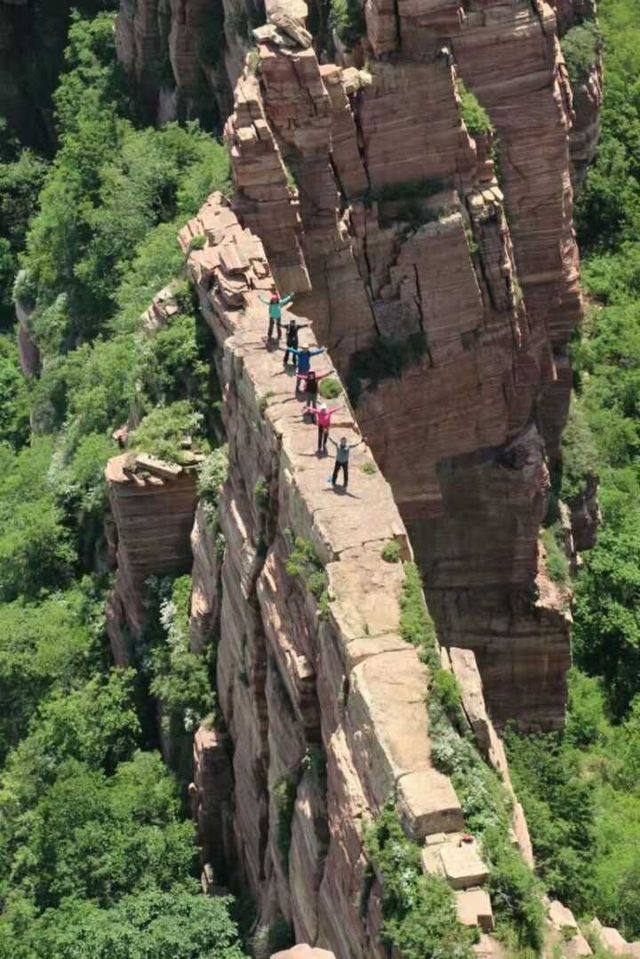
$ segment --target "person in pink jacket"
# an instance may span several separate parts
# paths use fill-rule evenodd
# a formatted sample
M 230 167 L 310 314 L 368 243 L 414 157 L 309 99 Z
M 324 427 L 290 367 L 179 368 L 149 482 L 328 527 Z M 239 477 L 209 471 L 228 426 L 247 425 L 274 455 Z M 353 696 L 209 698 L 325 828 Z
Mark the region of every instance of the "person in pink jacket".
M 342 406 L 337 406 L 327 410 L 326 404 L 321 404 L 319 408 L 310 411 L 312 416 L 315 417 L 318 427 L 318 452 L 326 452 L 327 444 L 331 422 L 331 418 L 333 414 L 342 408 Z

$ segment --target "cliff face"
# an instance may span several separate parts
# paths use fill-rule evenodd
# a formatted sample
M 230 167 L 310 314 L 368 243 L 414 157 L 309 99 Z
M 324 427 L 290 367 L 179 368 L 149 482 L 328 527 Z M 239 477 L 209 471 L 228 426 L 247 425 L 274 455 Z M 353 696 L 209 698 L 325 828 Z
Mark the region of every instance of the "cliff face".
M 144 583 L 151 575 L 164 576 L 190 571 L 192 561 L 190 538 L 197 501 L 195 475 L 180 468 L 169 468 L 148 458 L 126 453 L 109 461 L 106 476 L 115 535 L 111 544 L 114 563 L 117 567 L 116 583 L 107 608 L 107 622 L 112 652 L 117 665 L 127 665 L 145 624 Z
M 342 493 L 327 485 L 328 460 L 315 454 L 315 430 L 301 418 L 301 406 L 278 354 L 264 348 L 265 316 L 259 293 L 272 287 L 272 276 L 260 242 L 240 224 L 220 196 L 214 196 L 180 236 L 185 253 L 193 236 L 206 236 L 206 248 L 189 254 L 188 269 L 205 318 L 222 350 L 223 413 L 229 444 L 229 475 L 222 492 L 218 515 L 226 546 L 221 566 L 204 515 L 199 510 L 194 531 L 192 637 L 198 646 L 203 621 L 216 622 L 218 705 L 233 747 L 230 769 L 220 732 L 201 729 L 196 736 L 193 804 L 205 853 L 215 865 L 224 860 L 257 897 L 261 919 L 265 924 L 280 916 L 293 923 L 297 939 L 330 948 L 340 957 L 386 956 L 380 935 L 381 886 L 369 877 L 362 839 L 366 827 L 394 793 L 408 834 L 425 846 L 425 869 L 447 874 L 447 858 L 465 827 L 460 804 L 450 781 L 433 766 L 425 696 L 427 675 L 416 650 L 400 638 L 400 603 L 405 575 L 401 564 L 384 562 L 383 547 L 394 541 L 406 559 L 411 555 L 408 538 L 389 489 L 364 444 L 351 454 L 349 491 Z M 456 649 L 444 664 L 464 681 L 468 722 L 492 762 L 508 776 L 503 750 L 484 709 L 482 689 L 472 653 Z M 472 848 L 453 882 L 465 922 L 492 930 L 491 906 L 486 889 L 466 890 L 484 884 L 485 868 Z M 359 437 L 348 407 L 336 425 L 351 441 Z M 531 855 L 525 826 L 517 804 L 515 824 L 525 854 Z M 305 329 L 302 342 L 315 346 L 312 333 Z M 331 369 L 328 359 L 321 359 L 319 369 Z
M 188 274 L 218 345 L 230 468 L 218 508 L 225 558 L 201 506 L 192 533 L 192 649 L 216 635 L 220 727 L 197 732 L 191 797 L 206 861 L 249 884 L 266 924 L 280 916 L 293 923 L 297 939 L 333 949 L 337 957 L 383 956 L 380 878 L 368 876 L 363 830 L 394 794 L 406 831 L 425 848 L 423 866 L 458 882 L 446 866 L 466 824 L 454 789 L 432 763 L 424 665 L 399 634 L 404 568 L 383 561 L 382 550 L 390 542 L 419 561 L 443 650 L 442 660 L 461 682 L 465 717 L 481 751 L 510 784 L 503 750 L 492 721 L 518 720 L 524 728 L 555 728 L 563 723 L 570 652 L 568 597 L 548 578 L 539 539 L 572 385 L 567 342 L 581 314 L 578 255 L 572 220 L 573 185 L 580 175 L 571 137 L 579 116 L 562 57 L 559 33 L 582 14 L 577 3 L 475 1 L 366 3 L 367 39 L 345 64 L 320 64 L 305 25 L 305 3 L 268 2 L 266 24 L 253 32 L 259 48 L 240 74 L 226 130 L 237 188 L 231 205 L 215 194 L 181 234 Z M 266 344 L 266 311 L 258 296 L 274 288 L 296 292 L 295 312 L 312 323 L 301 341 L 330 349 L 318 364 L 350 387 L 336 430 L 355 441 L 361 429 L 368 441 L 352 453 L 350 490 L 341 495 L 327 484 L 327 463 L 313 452 L 315 433 L 303 423 L 291 380 Z M 484 887 L 463 896 L 487 877 L 476 858 L 463 866 L 458 909 L 467 922 L 491 930 L 492 918 Z M 526 825 L 516 802 L 513 829 L 522 854 L 531 861 Z M 488 110 L 495 133 L 488 130 L 467 90 Z M 114 513 L 121 492 L 111 476 Z M 190 249 L 195 236 L 205 238 L 204 249 Z M 590 952 L 582 939 L 576 955 Z
M 529 727 L 552 727 L 563 722 L 570 625 L 565 598 L 543 588 L 536 535 L 547 510 L 549 467 L 555 468 L 572 385 L 567 342 L 581 315 L 578 254 L 573 228 L 571 138 L 578 117 L 583 125 L 573 142 L 576 179 L 593 148 L 592 124 L 570 87 L 560 47 L 558 15 L 548 3 L 451 3 L 437 5 L 367 3 L 366 70 L 319 63 L 298 11 L 276 2 L 267 5 L 268 25 L 256 31 L 258 59 L 240 80 L 227 130 L 237 187 L 234 209 L 263 240 L 280 289 L 299 291 L 297 300 L 349 385 L 359 418 L 407 525 L 444 643 L 455 642 L 476 649 L 493 715 L 500 721 L 515 717 Z M 490 114 L 496 136 L 469 133 L 468 89 Z M 560 12 L 565 26 L 585 13 L 565 2 Z M 596 116 L 600 89 L 595 79 L 591 105 Z
M 250 46 L 250 29 L 264 18 L 260 0 L 191 0 L 121 0 L 117 24 L 117 35 L 119 56 L 136 88 L 142 105 L 149 119 L 156 122 L 199 118 L 209 125 L 219 127 L 232 108 L 234 86 L 243 66 L 245 56 Z

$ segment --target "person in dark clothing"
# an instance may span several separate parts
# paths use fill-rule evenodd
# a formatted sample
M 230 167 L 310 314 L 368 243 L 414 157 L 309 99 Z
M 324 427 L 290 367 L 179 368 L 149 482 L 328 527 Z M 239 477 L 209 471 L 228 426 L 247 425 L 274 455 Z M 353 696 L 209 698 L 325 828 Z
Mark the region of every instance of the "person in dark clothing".
M 298 324 L 294 318 L 292 318 L 287 325 L 285 330 L 286 334 L 286 340 L 287 348 L 284 353 L 283 365 L 287 366 L 290 355 L 294 356 L 292 350 L 297 349 L 299 344 L 298 341 L 298 331 L 308 326 L 310 324 Z
M 269 306 L 268 314 L 269 318 L 268 335 L 268 339 L 272 338 L 274 325 L 277 325 L 278 339 L 281 337 L 282 308 L 288 305 L 295 298 L 293 293 L 281 299 L 277 293 L 275 293 L 268 299 L 260 294 L 260 299 Z
M 335 486 L 341 469 L 343 473 L 343 487 L 346 491 L 348 484 L 348 468 L 350 451 L 358 446 L 363 442 L 363 437 L 356 443 L 348 445 L 346 437 L 342 437 L 339 444 L 335 442 L 331 436 L 327 438 L 336 448 L 336 456 L 334 468 L 331 480 L 332 485 Z
M 306 385 L 306 396 L 307 400 L 305 412 L 317 408 L 318 385 L 321 380 L 330 375 L 330 371 L 318 375 L 314 370 L 310 370 L 307 374 L 299 377 L 300 380 L 304 380 Z

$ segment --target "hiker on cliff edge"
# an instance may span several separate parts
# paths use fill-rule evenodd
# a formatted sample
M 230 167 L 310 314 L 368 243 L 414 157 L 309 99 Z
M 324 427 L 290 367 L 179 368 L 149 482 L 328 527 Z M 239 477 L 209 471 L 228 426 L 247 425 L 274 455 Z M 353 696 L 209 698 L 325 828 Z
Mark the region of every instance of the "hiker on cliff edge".
M 327 441 L 329 437 L 329 431 L 331 424 L 331 418 L 333 414 L 344 407 L 338 406 L 328 409 L 325 403 L 321 403 L 318 408 L 310 411 L 312 417 L 314 417 L 318 426 L 318 441 L 317 452 L 326 452 L 327 445 Z
M 306 346 L 301 348 L 288 348 L 287 352 L 291 353 L 297 358 L 296 375 L 296 382 L 295 391 L 297 395 L 300 388 L 301 381 L 305 379 L 310 370 L 312 357 L 319 355 L 326 350 L 322 347 L 315 350 L 311 350 Z M 286 348 L 280 347 L 281 351 Z
M 286 367 L 288 364 L 290 353 L 295 360 L 295 357 L 291 350 L 296 349 L 299 347 L 298 337 L 299 330 L 308 327 L 310 324 L 299 324 L 293 316 L 285 328 L 287 348 L 284 353 L 283 365 Z
M 268 339 L 272 339 L 274 324 L 277 325 L 278 340 L 281 334 L 282 309 L 293 301 L 294 294 L 292 293 L 282 298 L 275 292 L 271 297 L 267 299 L 262 294 L 258 295 L 262 302 L 268 305 L 269 326 L 268 327 Z
M 358 442 L 348 445 L 346 437 L 342 437 L 339 444 L 334 441 L 330 435 L 328 439 L 336 448 L 336 456 L 334 468 L 331 480 L 332 487 L 336 484 L 339 472 L 342 468 L 343 474 L 343 489 L 346 490 L 348 485 L 348 468 L 350 451 L 360 445 L 365 440 L 362 437 Z
M 317 374 L 314 370 L 309 370 L 308 374 L 299 375 L 298 379 L 303 380 L 305 384 L 307 401 L 305 411 L 305 413 L 317 408 L 318 388 L 318 383 L 330 374 L 331 370 L 322 374 Z

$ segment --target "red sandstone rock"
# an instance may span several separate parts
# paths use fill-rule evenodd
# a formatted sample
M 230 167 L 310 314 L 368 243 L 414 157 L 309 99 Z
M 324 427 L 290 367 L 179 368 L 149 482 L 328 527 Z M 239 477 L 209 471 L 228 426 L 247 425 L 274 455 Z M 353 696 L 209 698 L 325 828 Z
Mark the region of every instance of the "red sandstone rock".
M 205 316 L 223 349 L 224 415 L 229 440 L 230 471 L 220 514 L 226 545 L 220 588 L 204 606 L 220 605 L 220 641 L 218 647 L 218 688 L 220 707 L 233 741 L 233 859 L 241 876 L 256 893 L 264 921 L 278 913 L 293 919 L 298 934 L 344 955 L 380 957 L 381 889 L 375 881 L 363 923 L 362 900 L 366 871 L 362 830 L 394 790 L 398 791 L 405 825 L 416 838 L 426 838 L 438 869 L 458 888 L 484 881 L 486 870 L 475 850 L 460 844 L 461 831 L 433 834 L 433 830 L 462 830 L 459 807 L 449 782 L 431 767 L 427 715 L 424 703 L 425 675 L 415 650 L 397 636 L 403 568 L 382 561 L 382 547 L 395 538 L 410 555 L 404 530 L 383 476 L 363 474 L 358 467 L 371 459 L 367 451 L 353 453 L 352 486 L 356 500 L 336 496 L 326 485 L 326 463 L 313 455 L 313 431 L 302 422 L 289 379 L 272 353 L 264 348 L 265 309 L 257 294 L 270 285 L 270 271 L 260 247 L 238 223 L 221 197 L 212 198 L 181 239 L 186 251 L 190 235 L 206 234 L 207 247 L 188 256 L 188 268 Z M 487 462 L 516 504 L 526 488 L 522 476 L 536 479 L 535 494 L 543 503 L 548 481 L 535 430 Z M 319 620 L 318 604 L 286 565 L 292 536 L 312 541 L 328 573 L 328 608 Z M 481 685 L 468 650 L 453 657 L 465 661 L 467 709 L 491 759 L 509 784 L 505 753 L 483 706 Z M 284 782 L 293 805 L 290 847 L 278 840 Z M 195 581 L 208 576 L 206 551 L 196 558 Z M 254 493 L 259 482 L 268 490 L 268 508 L 258 505 Z M 522 547 L 523 569 L 536 571 L 536 564 Z M 236 284 L 233 303 L 223 291 L 231 276 Z M 347 412 L 343 429 L 354 437 L 356 426 Z M 490 596 L 492 624 L 496 623 L 497 596 Z M 310 330 L 302 331 L 303 343 L 315 344 Z M 316 361 L 319 369 L 332 369 L 324 357 Z M 489 927 L 485 907 L 476 914 Z M 481 473 L 486 461 L 481 456 L 474 465 Z
M 197 495 L 194 475 L 182 470 L 174 479 L 141 478 L 130 471 L 131 455 L 126 453 L 109 460 L 105 474 L 108 483 L 110 507 L 117 533 L 117 576 L 115 589 L 108 611 L 108 628 L 115 660 L 120 666 L 126 662 L 128 654 L 122 638 L 122 626 L 126 625 L 134 637 L 140 637 L 145 618 L 143 599 L 143 584 L 150 575 L 164 576 L 189 571 L 192 559 L 189 539 L 194 518 Z

